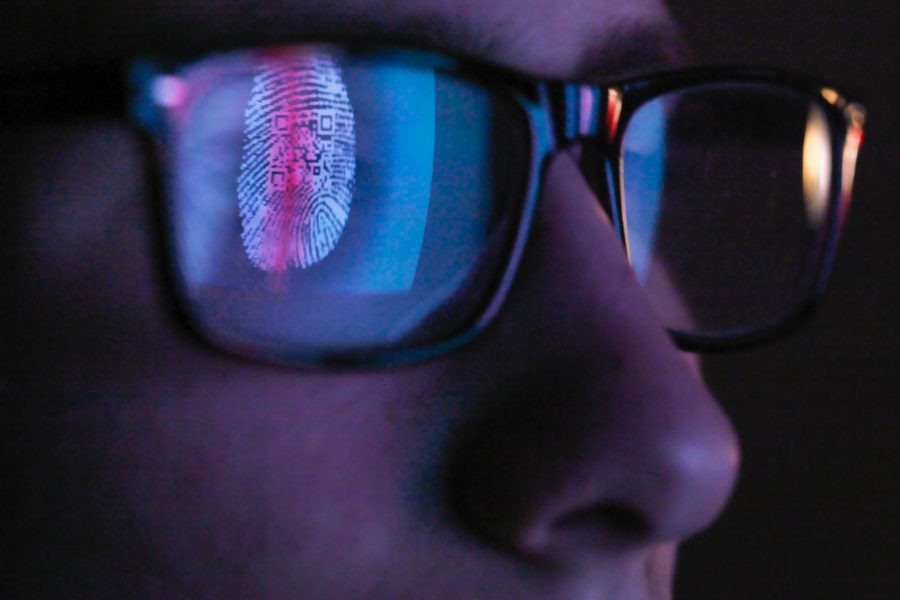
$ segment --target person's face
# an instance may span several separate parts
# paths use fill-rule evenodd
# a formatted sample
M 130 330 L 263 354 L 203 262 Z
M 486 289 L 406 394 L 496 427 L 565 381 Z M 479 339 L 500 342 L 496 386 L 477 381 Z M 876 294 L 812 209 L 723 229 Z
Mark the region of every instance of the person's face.
M 18 575 L 27 589 L 116 597 L 454 598 L 669 598 L 676 544 L 711 524 L 726 502 L 737 476 L 738 446 L 730 425 L 699 377 L 695 363 L 675 348 L 636 284 L 618 240 L 570 154 L 560 154 L 547 169 L 538 215 L 514 287 L 494 326 L 458 352 L 424 364 L 375 371 L 303 372 L 234 359 L 195 341 L 170 311 L 159 275 L 150 206 L 158 198 L 139 136 L 121 116 L 59 121 L 3 135 L 3 181 L 15 249 L 4 254 L 11 375 L 6 385 L 22 533 L 16 537 Z M 83 23 L 71 51 L 27 17 L 19 32 L 35 44 L 20 59 L 53 64 L 66 50 L 94 58 L 181 48 L 248 46 L 321 35 L 410 42 L 485 60 L 534 76 L 602 79 L 665 66 L 676 39 L 666 12 L 655 0 L 481 2 L 474 0 L 216 3 L 196 0 L 184 3 L 115 3 L 94 13 L 74 4 L 45 19 Z

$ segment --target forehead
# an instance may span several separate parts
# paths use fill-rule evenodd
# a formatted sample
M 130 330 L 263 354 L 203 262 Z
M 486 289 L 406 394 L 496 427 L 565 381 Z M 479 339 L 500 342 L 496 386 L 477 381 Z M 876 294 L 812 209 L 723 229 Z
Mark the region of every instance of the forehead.
M 598 75 L 619 75 L 671 62 L 678 49 L 677 38 L 666 10 L 659 0 L 522 0 L 506 1 L 460 0 L 181 0 L 135 0 L 130 2 L 95 0 L 86 2 L 33 2 L 13 11 L 11 34 L 2 36 L 4 65 L 73 63 L 125 58 L 138 54 L 169 52 L 196 53 L 216 49 L 309 39 L 364 40 L 415 45 L 486 61 L 537 76 L 573 78 Z

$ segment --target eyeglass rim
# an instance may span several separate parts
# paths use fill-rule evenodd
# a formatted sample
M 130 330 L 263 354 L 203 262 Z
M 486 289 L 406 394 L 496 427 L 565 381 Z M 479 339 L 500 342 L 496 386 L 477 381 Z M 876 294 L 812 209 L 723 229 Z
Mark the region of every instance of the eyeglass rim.
M 602 95 L 601 105 L 605 108 L 611 89 L 621 93 L 622 108 L 617 129 L 605 145 L 611 206 L 617 233 L 624 245 L 626 239 L 620 216 L 623 209 L 620 177 L 621 145 L 629 119 L 641 105 L 668 92 L 706 84 L 759 82 L 786 87 L 820 100 L 832 126 L 847 125 L 846 107 L 852 106 L 864 112 L 859 103 L 849 101 L 839 88 L 812 77 L 774 68 L 749 66 L 726 66 L 680 69 L 640 76 L 602 85 L 531 79 L 481 63 L 468 62 L 438 53 L 401 47 L 389 49 L 399 61 L 408 58 L 418 64 L 432 65 L 453 76 L 470 80 L 482 86 L 505 87 L 524 111 L 528 123 L 532 149 L 519 219 L 499 281 L 475 318 L 456 333 L 435 341 L 407 347 L 373 347 L 368 349 L 335 351 L 285 350 L 274 353 L 227 340 L 202 325 L 202 319 L 192 311 L 187 294 L 176 271 L 174 236 L 165 233 L 172 226 L 162 203 L 157 202 L 160 215 L 165 280 L 175 312 L 182 322 L 218 351 L 267 363 L 306 369 L 384 368 L 430 361 L 468 344 L 491 325 L 504 305 L 519 267 L 535 214 L 545 170 L 553 156 L 566 147 L 582 140 L 565 135 L 554 119 L 554 112 L 559 113 L 559 104 L 553 101 L 554 91 L 591 87 Z M 826 291 L 843 222 L 839 215 L 841 178 L 834 175 L 829 203 L 829 229 L 815 284 L 805 300 L 772 323 L 722 334 L 697 334 L 669 329 L 670 335 L 679 348 L 686 351 L 709 353 L 729 351 L 758 345 L 792 331 L 809 318 Z M 165 190 L 160 147 L 161 131 L 144 123 L 138 123 L 158 141 L 153 146 L 160 190 Z M 147 72 L 135 84 L 138 102 L 146 102 Z M 327 44 L 352 51 L 369 48 L 382 49 L 386 47 Z M 822 88 L 834 91 L 836 96 L 831 103 L 821 96 Z M 832 173 L 840 174 L 839 152 L 832 152 L 837 168 Z M 563 106 L 563 112 L 572 108 Z
M 783 336 L 798 328 L 816 312 L 826 294 L 833 270 L 839 243 L 851 197 L 844 185 L 844 150 L 852 127 L 857 126 L 861 135 L 866 112 L 860 103 L 849 99 L 845 89 L 811 76 L 774 68 L 750 66 L 720 66 L 684 69 L 626 81 L 608 88 L 621 94 L 621 110 L 617 125 L 606 146 L 608 181 L 615 228 L 627 252 L 627 236 L 624 223 L 624 191 L 622 178 L 623 142 L 630 120 L 643 105 L 666 94 L 691 88 L 727 84 L 772 86 L 804 96 L 824 111 L 832 134 L 832 177 L 823 242 L 811 271 L 807 288 L 799 293 L 796 301 L 771 320 L 754 325 L 725 331 L 696 333 L 669 329 L 670 334 L 680 349 L 693 352 L 714 353 L 750 348 Z

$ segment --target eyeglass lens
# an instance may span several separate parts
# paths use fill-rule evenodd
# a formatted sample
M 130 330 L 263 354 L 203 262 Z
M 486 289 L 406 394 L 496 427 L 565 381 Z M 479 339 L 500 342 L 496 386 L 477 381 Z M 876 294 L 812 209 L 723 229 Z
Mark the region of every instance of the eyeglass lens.
M 230 347 L 261 354 L 398 347 L 442 338 L 478 316 L 503 267 L 516 228 L 530 150 L 528 123 L 521 108 L 507 95 L 424 64 L 401 60 L 389 53 L 355 53 L 317 46 L 300 46 L 263 51 L 245 51 L 206 59 L 158 81 L 159 100 L 170 114 L 170 218 L 177 275 L 190 312 L 209 336 Z
M 778 319 L 808 296 L 831 220 L 832 144 L 831 130 L 823 108 L 801 94 L 767 84 L 737 83 L 698 86 L 663 95 L 637 108 L 623 135 L 621 171 L 624 226 L 630 259 L 653 304 L 669 328 L 696 333 L 722 333 L 766 325 Z

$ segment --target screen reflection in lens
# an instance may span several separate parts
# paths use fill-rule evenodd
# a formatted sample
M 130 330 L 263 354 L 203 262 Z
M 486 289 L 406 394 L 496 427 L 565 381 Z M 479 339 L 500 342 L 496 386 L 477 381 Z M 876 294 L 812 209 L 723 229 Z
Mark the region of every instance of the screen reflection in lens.
M 176 270 L 190 312 L 207 335 L 246 352 L 341 352 L 435 341 L 453 334 L 477 317 L 502 270 L 515 227 L 523 179 L 528 169 L 529 132 L 522 110 L 509 94 L 459 77 L 446 68 L 395 52 L 349 52 L 326 46 L 300 46 L 228 53 L 190 64 L 176 74 L 190 92 L 187 106 L 171 114 L 171 197 L 168 206 L 174 238 Z

